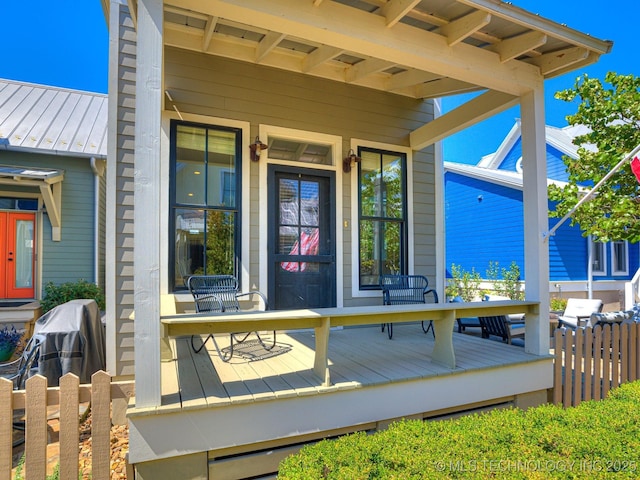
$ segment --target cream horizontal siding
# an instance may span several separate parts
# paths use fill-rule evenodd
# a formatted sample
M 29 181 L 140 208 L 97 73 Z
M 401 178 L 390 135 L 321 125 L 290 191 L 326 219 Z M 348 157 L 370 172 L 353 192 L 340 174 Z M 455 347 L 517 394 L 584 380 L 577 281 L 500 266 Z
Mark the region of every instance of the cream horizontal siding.
M 395 145 L 408 146 L 408 134 L 433 118 L 433 103 L 386 93 L 365 88 L 193 52 L 167 48 L 165 52 L 165 85 L 180 112 L 251 122 L 252 141 L 262 124 L 341 136 L 343 140 L 343 153 L 348 152 L 351 138 L 356 138 Z M 415 271 L 426 275 L 435 282 L 435 190 L 433 178 L 433 149 L 414 153 L 413 183 Z M 352 250 L 350 230 L 354 226 L 351 209 L 351 174 L 340 175 L 336 178 L 342 178 L 342 214 L 349 227 L 343 229 L 343 289 L 345 305 L 378 304 L 379 298 L 351 299 L 351 256 Z M 258 224 L 258 164 L 251 164 L 251 249 L 250 264 L 252 284 L 258 284 L 258 260 L 263 253 L 258 250 L 259 229 Z

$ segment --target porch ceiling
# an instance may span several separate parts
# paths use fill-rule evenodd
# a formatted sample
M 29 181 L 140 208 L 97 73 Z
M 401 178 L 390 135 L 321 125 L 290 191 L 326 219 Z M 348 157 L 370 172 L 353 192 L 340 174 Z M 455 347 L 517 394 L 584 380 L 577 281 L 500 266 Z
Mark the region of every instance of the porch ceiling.
M 516 96 L 537 87 L 541 81 L 593 63 L 612 48 L 612 42 L 599 40 L 499 0 L 215 0 L 204 2 L 197 0 L 170 0 L 164 2 L 164 41 L 166 45 L 217 55 L 422 99 L 490 89 Z M 128 0 L 135 20 L 137 0 Z

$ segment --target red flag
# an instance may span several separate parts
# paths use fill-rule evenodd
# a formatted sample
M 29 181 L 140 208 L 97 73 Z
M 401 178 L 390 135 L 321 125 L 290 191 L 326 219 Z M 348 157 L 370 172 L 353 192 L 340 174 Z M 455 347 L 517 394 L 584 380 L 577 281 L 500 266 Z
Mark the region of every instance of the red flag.
M 640 183 L 640 159 L 636 156 L 630 161 L 632 171 L 634 174 L 639 183 Z

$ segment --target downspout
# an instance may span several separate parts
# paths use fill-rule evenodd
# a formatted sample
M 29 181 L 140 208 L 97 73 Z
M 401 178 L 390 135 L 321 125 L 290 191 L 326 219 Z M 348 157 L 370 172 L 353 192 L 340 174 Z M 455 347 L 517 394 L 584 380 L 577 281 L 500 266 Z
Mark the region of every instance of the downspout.
M 94 175 L 94 241 L 94 276 L 93 283 L 99 286 L 99 244 L 100 224 L 99 220 L 100 208 L 99 204 L 100 194 L 100 179 L 103 175 L 105 170 L 105 163 L 104 159 L 97 160 L 93 155 L 90 159 L 90 163 L 91 169 Z
M 592 237 L 590 234 L 588 237 L 588 252 L 587 279 L 588 295 L 588 299 L 593 299 L 593 244 Z

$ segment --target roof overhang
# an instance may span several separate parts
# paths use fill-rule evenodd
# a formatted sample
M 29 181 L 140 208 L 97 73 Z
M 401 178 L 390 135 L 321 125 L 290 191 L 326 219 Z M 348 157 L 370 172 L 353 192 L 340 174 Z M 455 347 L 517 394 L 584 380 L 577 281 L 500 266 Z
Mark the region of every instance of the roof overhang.
M 411 148 L 419 149 L 516 104 L 522 95 L 540 87 L 545 80 L 595 62 L 612 48 L 612 42 L 600 40 L 499 0 L 301 0 L 293 2 L 288 0 L 170 0 L 164 2 L 163 40 L 165 45 L 234 59 L 420 99 L 436 98 L 468 92 L 487 92 L 482 98 L 431 127 L 424 127 L 411 134 Z M 137 15 L 137 0 L 127 0 L 135 23 Z M 180 103 L 180 94 L 172 93 L 174 106 Z M 172 92 L 172 84 L 164 87 Z
M 0 165 L 0 185 L 7 185 L 23 187 L 33 187 L 39 189 L 41 195 L 52 227 L 52 241 L 61 241 L 61 211 L 62 183 L 64 179 L 64 170 L 40 168 Z

